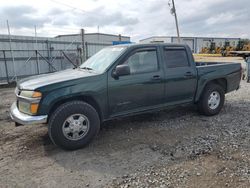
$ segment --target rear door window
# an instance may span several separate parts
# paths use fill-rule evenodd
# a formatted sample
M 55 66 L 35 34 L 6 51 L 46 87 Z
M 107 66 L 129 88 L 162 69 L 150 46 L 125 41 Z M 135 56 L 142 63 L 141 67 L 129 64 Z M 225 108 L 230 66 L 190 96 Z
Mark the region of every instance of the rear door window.
M 186 51 L 183 47 L 183 49 L 164 49 L 165 57 L 165 61 L 167 65 L 168 68 L 173 68 L 184 67 L 188 67 L 190 66 L 189 63 Z

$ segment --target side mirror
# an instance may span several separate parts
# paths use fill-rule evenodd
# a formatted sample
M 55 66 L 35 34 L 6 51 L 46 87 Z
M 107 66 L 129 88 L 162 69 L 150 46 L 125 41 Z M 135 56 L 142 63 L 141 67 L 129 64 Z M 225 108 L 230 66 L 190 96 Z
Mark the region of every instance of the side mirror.
M 113 74 L 112 74 L 115 79 L 119 78 L 119 76 L 123 76 L 131 74 L 130 73 L 130 67 L 126 64 L 122 64 L 124 65 L 118 65 L 113 72 Z

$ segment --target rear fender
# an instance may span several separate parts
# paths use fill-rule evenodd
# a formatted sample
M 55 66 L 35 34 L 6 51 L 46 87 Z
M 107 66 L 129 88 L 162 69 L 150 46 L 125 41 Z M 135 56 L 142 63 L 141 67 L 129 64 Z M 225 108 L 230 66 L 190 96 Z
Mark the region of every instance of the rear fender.
M 195 99 L 195 102 L 198 102 L 206 86 L 207 85 L 211 83 L 214 83 L 220 85 L 224 90 L 226 94 L 228 91 L 228 84 L 227 84 L 228 82 L 226 78 L 215 78 L 208 80 L 204 79 L 199 82 L 198 83 L 198 87 Z

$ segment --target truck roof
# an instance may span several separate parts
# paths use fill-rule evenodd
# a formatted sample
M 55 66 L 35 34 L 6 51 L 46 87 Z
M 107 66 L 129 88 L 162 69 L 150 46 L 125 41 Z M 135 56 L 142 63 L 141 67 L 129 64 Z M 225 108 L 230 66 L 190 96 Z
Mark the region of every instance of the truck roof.
M 185 44 L 169 43 L 135 43 L 131 44 L 121 44 L 116 46 L 132 47 L 146 47 L 153 46 L 151 47 L 155 46 L 153 47 L 158 46 L 162 46 L 177 47 L 185 47 L 189 46 Z

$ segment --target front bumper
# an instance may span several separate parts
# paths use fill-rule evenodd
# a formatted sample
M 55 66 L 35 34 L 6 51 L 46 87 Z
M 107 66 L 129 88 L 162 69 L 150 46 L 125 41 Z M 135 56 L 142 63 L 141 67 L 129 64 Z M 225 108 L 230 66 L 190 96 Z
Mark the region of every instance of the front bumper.
M 10 116 L 12 120 L 19 124 L 25 125 L 30 124 L 36 124 L 47 123 L 47 119 L 48 117 L 47 115 L 37 116 L 33 116 L 25 114 L 19 111 L 19 109 L 17 107 L 16 102 L 12 104 L 10 111 Z

